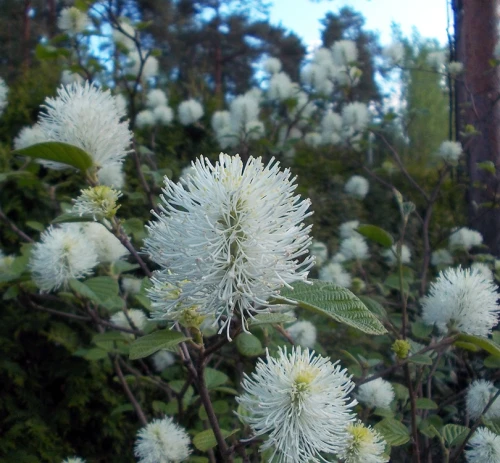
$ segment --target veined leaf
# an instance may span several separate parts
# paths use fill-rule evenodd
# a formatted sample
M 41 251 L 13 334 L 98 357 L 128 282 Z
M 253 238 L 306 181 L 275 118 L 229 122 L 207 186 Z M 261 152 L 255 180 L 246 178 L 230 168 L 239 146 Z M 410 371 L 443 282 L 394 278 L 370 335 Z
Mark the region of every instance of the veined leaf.
M 313 284 L 308 284 L 304 282 L 297 282 L 292 285 L 293 289 L 291 290 L 287 288 L 282 289 L 279 297 L 274 300 L 278 303 L 294 304 L 301 308 L 314 312 L 326 315 L 336 321 L 353 327 L 369 334 L 380 335 L 386 333 L 386 330 L 380 321 L 368 309 L 357 296 L 347 289 L 333 284 L 316 280 L 310 280 Z
M 66 143 L 49 141 L 49 142 L 39 143 L 12 152 L 14 154 L 63 163 L 76 168 L 82 171 L 85 171 L 93 165 L 93 161 L 90 155 L 80 148 Z
M 175 347 L 180 343 L 191 339 L 178 332 L 165 329 L 141 337 L 134 342 L 130 347 L 130 359 L 140 359 L 149 356 L 162 349 L 175 351 Z
M 410 435 L 408 430 L 405 425 L 398 421 L 392 418 L 385 418 L 373 427 L 377 431 L 383 436 L 387 443 L 393 446 L 399 446 L 404 444 L 410 440 Z
M 359 226 L 356 230 L 357 232 L 366 238 L 384 247 L 388 248 L 393 245 L 394 241 L 391 235 L 387 232 L 381 228 L 377 226 L 368 224 L 364 224 Z
M 492 355 L 496 357 L 500 357 L 500 346 L 491 340 L 489 339 L 478 336 L 461 333 L 457 336 L 457 341 L 471 343 L 477 346 L 486 351 Z

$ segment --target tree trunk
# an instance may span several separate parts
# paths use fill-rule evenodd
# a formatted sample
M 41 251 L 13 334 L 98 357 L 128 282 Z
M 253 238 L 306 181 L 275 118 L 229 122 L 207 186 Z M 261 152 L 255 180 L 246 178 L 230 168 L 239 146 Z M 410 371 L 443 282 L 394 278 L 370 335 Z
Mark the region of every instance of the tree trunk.
M 500 256 L 500 175 L 500 90 L 499 67 L 492 65 L 493 52 L 498 39 L 497 19 L 499 0 L 454 0 L 453 5 L 455 20 L 455 41 L 456 59 L 465 65 L 463 81 L 457 84 L 456 126 L 458 134 L 465 148 L 469 178 L 468 201 L 469 225 L 480 232 L 484 238 L 484 242 L 496 256 Z M 495 173 L 477 167 L 477 163 L 491 161 L 495 167 Z M 471 136 L 463 136 L 467 125 L 472 125 L 479 134 Z

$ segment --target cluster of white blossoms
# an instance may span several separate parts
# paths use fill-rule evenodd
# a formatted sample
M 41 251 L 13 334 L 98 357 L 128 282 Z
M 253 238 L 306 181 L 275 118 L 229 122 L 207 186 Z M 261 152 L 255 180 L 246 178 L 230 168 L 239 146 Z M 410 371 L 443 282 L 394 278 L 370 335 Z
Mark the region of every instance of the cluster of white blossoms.
M 475 262 L 471 265 L 471 269 L 476 269 L 479 273 L 481 275 L 487 280 L 494 280 L 494 275 L 492 271 L 488 265 L 482 262 Z
M 346 183 L 344 187 L 345 193 L 357 199 L 364 199 L 369 191 L 369 183 L 367 179 L 363 177 L 358 175 L 353 175 L 355 176 L 350 177 Z
M 271 357 L 268 352 L 266 361 L 259 359 L 254 372 L 249 376 L 245 375 L 241 385 L 245 392 L 237 399 L 244 411 L 239 417 L 250 426 L 256 436 L 266 436 L 266 440 L 261 447 L 262 452 L 272 448 L 272 455 L 268 460 L 277 463 L 317 463 L 325 461 L 323 454 L 339 455 L 346 451 L 349 444 L 348 425 L 355 420 L 352 409 L 357 402 L 349 397 L 354 385 L 347 373 L 339 365 L 306 349 L 295 347 L 289 354 L 285 348 L 279 350 L 277 358 Z
M 383 48 L 383 56 L 387 61 L 390 66 L 396 66 L 402 64 L 405 56 L 405 50 L 404 45 L 400 42 L 395 42 Z
M 490 381 L 484 380 L 477 380 L 472 382 L 467 391 L 466 400 L 467 411 L 471 419 L 475 420 L 482 416 L 485 408 L 489 402 L 496 394 L 499 390 Z M 484 414 L 485 419 L 496 419 L 500 418 L 500 400 L 498 397 Z
M 77 198 L 73 200 L 72 212 L 80 216 L 87 215 L 91 215 L 94 220 L 109 219 L 115 216 L 117 210 L 120 206 L 116 204 L 122 193 L 107 186 L 96 186 L 81 190 L 81 194 Z
M 197 101 L 193 99 L 189 99 L 181 103 L 178 108 L 178 113 L 179 119 L 182 125 L 188 125 L 193 124 L 199 120 L 204 114 L 204 110 L 201 104 Z
M 445 161 L 452 164 L 456 164 L 463 153 L 463 149 L 460 142 L 452 141 L 447 140 L 447 141 L 442 142 L 440 146 L 438 151 L 438 155 Z
M 469 449 L 466 450 L 465 455 L 468 463 L 496 463 L 500 462 L 500 436 L 490 431 L 487 427 L 479 427 L 468 442 Z
M 354 236 L 358 235 L 359 236 L 356 230 L 359 226 L 360 224 L 359 220 L 351 220 L 353 221 L 349 221 L 342 223 L 339 227 L 339 235 L 341 239 L 345 239 Z
M 119 21 L 117 26 L 113 27 L 112 36 L 114 43 L 122 47 L 129 52 L 136 49 L 136 44 L 134 39 L 136 38 L 136 31 L 132 25 L 125 19 Z
M 367 106 L 363 103 L 357 102 L 346 104 L 343 109 L 341 114 L 336 113 L 331 110 L 326 111 L 323 116 L 321 122 L 321 130 L 322 144 L 329 145 L 345 145 L 350 146 L 355 149 L 358 149 L 360 140 L 370 121 L 371 117 Z
M 371 408 L 389 409 L 395 397 L 394 389 L 389 382 L 381 378 L 376 378 L 376 379 L 363 384 L 359 388 L 356 397 L 360 402 Z
M 295 344 L 299 345 L 305 348 L 313 348 L 316 343 L 317 333 L 316 328 L 312 322 L 306 321 L 299 321 L 287 327 L 287 331 L 290 336 L 293 340 Z
M 179 463 L 186 460 L 189 456 L 191 452 L 190 447 L 190 439 L 186 431 L 181 427 L 175 423 L 171 417 L 165 417 L 161 419 L 155 419 L 137 432 L 137 439 L 135 445 L 135 455 L 138 459 L 138 463 Z
M 261 92 L 259 91 L 250 90 L 244 94 L 236 96 L 231 102 L 228 110 L 214 112 L 211 122 L 217 140 L 221 148 L 234 147 L 238 146 L 241 142 L 260 139 L 264 134 L 264 125 L 259 119 Z
M 368 246 L 364 238 L 360 235 L 355 235 L 341 241 L 340 246 L 340 252 L 346 260 L 353 260 L 362 261 L 368 259 L 369 253 Z
M 118 260 L 128 254 L 127 249 L 120 243 L 118 239 L 101 224 L 92 222 L 79 224 L 64 224 L 58 228 L 50 227 L 41 235 L 41 240 L 33 246 L 29 265 L 32 273 L 33 281 L 43 292 L 54 291 L 67 286 L 69 280 L 83 278 L 92 274 L 95 267 L 100 263 L 110 263 Z
M 58 18 L 57 23 L 58 27 L 63 31 L 69 34 L 73 35 L 84 32 L 90 24 L 90 20 L 87 14 L 79 9 L 75 7 L 67 7 L 62 10 Z
M 159 62 L 155 56 L 151 55 L 149 51 L 141 51 L 133 50 L 128 53 L 127 58 L 128 61 L 127 66 L 127 74 L 138 77 L 142 80 L 146 80 L 157 76 L 159 71 Z
M 281 71 L 282 65 L 281 61 L 277 58 L 273 57 L 270 57 L 266 59 L 266 60 L 263 64 L 263 68 L 266 73 L 273 75 L 278 73 Z
M 174 116 L 174 112 L 168 104 L 168 100 L 166 94 L 160 89 L 154 89 L 149 91 L 146 97 L 146 105 L 148 109 L 143 110 L 138 113 L 136 117 L 136 125 L 141 128 L 151 127 L 155 125 L 166 126 L 172 122 Z
M 128 122 L 120 120 L 127 115 L 118 106 L 115 98 L 107 91 L 103 91 L 88 82 L 59 87 L 57 98 L 47 98 L 43 107 L 36 126 L 23 128 L 14 143 L 15 148 L 19 149 L 39 143 L 50 141 L 63 142 L 80 148 L 89 154 L 96 168 L 112 168 L 120 172 L 122 161 L 129 151 L 132 135 L 128 128 Z M 63 168 L 68 166 L 63 164 L 46 161 L 41 161 L 45 166 L 51 168 Z
M 437 71 L 442 71 L 445 66 L 445 64 L 447 60 L 447 54 L 443 51 L 435 51 L 428 53 L 428 54 L 426 58 L 427 65 Z
M 349 444 L 344 452 L 339 457 L 346 463 L 385 463 L 389 461 L 389 457 L 384 453 L 385 449 L 386 443 L 382 436 L 370 426 L 365 426 L 360 420 L 356 423 L 350 423 L 347 428 L 349 436 Z
M 428 296 L 422 298 L 423 320 L 426 324 L 435 325 L 441 333 L 447 333 L 450 329 L 474 335 L 487 336 L 498 322 L 500 308 L 497 303 L 498 295 L 498 288 L 492 281 L 487 279 L 476 269 L 464 269 L 460 268 L 449 268 L 439 274 L 438 278 L 431 286 Z
M 451 250 L 460 249 L 469 250 L 474 247 L 482 244 L 483 238 L 481 234 L 477 231 L 464 227 L 457 229 L 453 230 L 450 236 L 449 241 L 449 247 Z
M 352 284 L 352 280 L 351 276 L 344 268 L 340 263 L 330 261 L 319 270 L 319 279 L 323 281 L 332 283 L 343 287 L 350 288 Z
M 398 250 L 398 246 L 395 244 L 390 248 L 383 251 L 382 254 L 386 262 L 391 266 L 397 265 L 398 261 L 397 254 Z M 401 254 L 400 259 L 402 264 L 411 264 L 411 251 L 406 244 L 402 244 L 401 249 Z
M 149 225 L 145 248 L 151 259 L 162 267 L 162 271 L 156 272 L 149 294 L 157 318 L 171 320 L 179 316 L 183 310 L 197 305 L 202 314 L 215 316 L 221 332 L 226 327 L 228 332 L 231 319 L 236 312 L 242 319 L 257 312 L 267 311 L 268 299 L 279 294 L 280 288 L 296 281 L 305 281 L 314 261 L 307 253 L 312 240 L 309 235 L 311 226 L 305 226 L 304 221 L 309 215 L 310 201 L 293 194 L 296 186 L 289 170 L 280 171 L 278 162 L 272 161 L 265 167 L 260 158 L 250 157 L 245 164 L 239 157 L 221 153 L 215 165 L 202 156 L 193 163 L 194 169 L 180 184 L 166 178 L 158 220 Z
M 438 249 L 432 253 L 431 258 L 431 264 L 434 266 L 448 266 L 452 265 L 454 261 L 452 256 L 450 252 L 446 249 Z
M 8 88 L 5 81 L 0 76 L 0 116 L 2 115 L 4 111 L 7 106 L 8 100 Z
M 130 329 L 134 329 L 143 330 L 147 323 L 147 318 L 143 311 L 138 309 L 129 309 L 126 313 L 123 311 L 116 312 L 110 319 L 111 323 L 121 328 Z
M 153 364 L 157 372 L 160 373 L 164 371 L 167 368 L 175 363 L 175 357 L 173 353 L 166 350 L 161 350 L 152 356 Z
M 317 240 L 313 240 L 309 249 L 310 255 L 314 258 L 315 266 L 320 268 L 328 259 L 328 249 L 326 244 Z

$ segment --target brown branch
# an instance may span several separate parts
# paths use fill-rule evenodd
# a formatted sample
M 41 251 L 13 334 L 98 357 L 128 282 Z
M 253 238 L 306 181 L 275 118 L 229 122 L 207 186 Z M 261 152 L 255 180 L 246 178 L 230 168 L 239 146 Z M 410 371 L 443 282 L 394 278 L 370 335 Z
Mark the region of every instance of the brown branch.
M 0 218 L 19 236 L 25 241 L 32 243 L 35 241 L 31 238 L 21 230 L 6 216 L 4 212 L 0 209 Z

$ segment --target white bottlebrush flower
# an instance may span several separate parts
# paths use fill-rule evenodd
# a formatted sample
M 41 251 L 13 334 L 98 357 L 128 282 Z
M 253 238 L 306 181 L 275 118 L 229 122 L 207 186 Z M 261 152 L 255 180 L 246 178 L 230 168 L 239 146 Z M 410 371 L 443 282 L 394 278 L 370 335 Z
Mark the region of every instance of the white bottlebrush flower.
M 467 391 L 466 400 L 467 411 L 471 420 L 475 420 L 482 416 L 485 409 L 490 400 L 494 397 L 498 390 L 490 381 L 482 380 L 477 380 L 472 382 Z M 483 416 L 487 419 L 496 419 L 500 418 L 500 400 L 498 397 Z
M 196 122 L 203 116 L 204 112 L 202 105 L 197 101 L 193 99 L 190 99 L 183 102 L 179 105 L 178 110 L 179 119 L 182 125 L 188 125 L 192 124 Z
M 257 140 L 263 137 L 265 132 L 265 128 L 263 123 L 260 121 L 255 120 L 247 123 L 245 127 L 245 136 L 247 140 Z
M 161 105 L 163 106 L 158 106 L 154 108 L 153 113 L 155 120 L 157 124 L 165 126 L 170 124 L 172 121 L 174 117 L 174 113 L 171 107 Z
M 113 187 L 118 189 L 122 189 L 125 183 L 125 177 L 123 171 L 123 167 L 121 163 L 111 163 L 105 165 L 97 171 L 97 175 L 99 184 L 108 186 Z
M 279 73 L 281 71 L 282 65 L 281 61 L 277 58 L 273 57 L 270 57 L 264 62 L 263 67 L 264 71 L 272 75 Z
M 473 335 L 487 336 L 498 322 L 500 308 L 497 304 L 498 288 L 491 280 L 486 280 L 477 269 L 459 269 L 450 268 L 440 273 L 437 280 L 432 284 L 428 296 L 422 298 L 423 320 L 426 324 L 435 325 L 443 334 L 450 329 Z
M 353 87 L 359 84 L 360 78 L 363 72 L 358 68 L 354 66 L 341 66 L 333 69 L 333 78 L 337 84 L 343 87 Z
M 267 96 L 269 100 L 276 100 L 283 101 L 293 97 L 296 91 L 296 89 L 293 84 L 290 78 L 287 74 L 283 72 L 278 73 L 273 75 L 269 82 L 269 88 L 268 86 Z
M 142 310 L 135 309 L 127 310 L 127 315 L 122 311 L 117 312 L 110 317 L 110 322 L 117 326 L 121 328 L 132 329 L 131 321 L 135 329 L 142 330 L 146 326 L 147 320 L 146 316 Z
M 311 88 L 313 91 L 323 95 L 329 95 L 333 90 L 333 83 L 329 80 L 328 69 L 324 66 L 315 63 L 311 63 L 302 69 L 300 74 L 301 82 L 305 85 Z
M 46 140 L 62 142 L 76 146 L 87 152 L 92 158 L 95 166 L 103 166 L 110 163 L 120 163 L 129 151 L 132 134 L 128 129 L 128 122 L 119 120 L 125 115 L 117 107 L 115 99 L 109 91 L 102 91 L 87 81 L 85 84 L 73 84 L 69 86 L 59 88 L 57 98 L 47 98 L 43 107 L 46 111 L 40 115 L 39 125 L 45 136 Z
M 492 271 L 488 265 L 484 263 L 480 262 L 475 262 L 471 265 L 471 269 L 476 269 L 479 273 L 484 278 L 488 280 L 494 280 L 494 276 Z
M 8 88 L 4 80 L 0 77 L 0 116 L 2 115 L 7 105 L 8 101 Z
M 346 257 L 342 254 L 343 253 L 338 252 L 333 256 L 332 255 L 331 261 L 334 263 L 343 263 L 347 261 Z
M 453 264 L 453 257 L 450 252 L 446 249 L 439 249 L 435 251 L 434 251 L 431 256 L 431 264 L 434 266 L 448 266 Z
M 335 65 L 340 66 L 346 66 L 352 63 L 357 61 L 358 57 L 358 52 L 357 48 L 356 43 L 350 40 L 342 40 L 334 42 L 331 48 L 332 50 L 332 57 Z
M 323 281 L 329 282 L 343 287 L 350 288 L 352 284 L 351 276 L 343 267 L 340 263 L 336 262 L 329 262 L 319 270 L 319 279 Z
M 304 143 L 308 146 L 312 148 L 316 148 L 322 144 L 322 142 L 323 138 L 321 134 L 316 132 L 310 132 L 305 134 L 304 139 Z
M 58 27 L 63 31 L 69 34 L 77 34 L 83 32 L 90 24 L 90 20 L 87 14 L 75 7 L 69 7 L 63 9 L 60 14 L 58 18 L 57 23 Z
M 442 51 L 433 51 L 435 52 L 431 52 L 427 55 L 426 60 L 427 64 L 432 68 L 438 71 L 442 70 L 445 64 L 446 58 L 446 53 Z
M 267 354 L 267 361 L 259 359 L 254 373 L 244 378 L 241 385 L 245 393 L 236 399 L 246 412 L 241 417 L 252 429 L 256 436 L 266 435 L 266 440 L 261 447 L 262 451 L 272 449 L 273 453 L 268 460 L 277 463 L 318 463 L 324 461 L 323 453 L 336 454 L 343 452 L 348 442 L 347 426 L 355 419 L 351 409 L 357 402 L 348 397 L 354 386 L 346 370 L 342 370 L 338 363 L 332 363 L 329 359 L 315 355 L 314 351 L 298 347 L 292 349 L 289 354 L 285 348 L 279 350 L 277 359 Z
M 343 125 L 342 117 L 338 114 L 330 110 L 327 110 L 324 115 L 321 122 L 321 132 L 324 144 L 336 144 L 340 143 L 342 139 Z
M 125 118 L 127 115 L 128 102 L 124 95 L 120 94 L 115 94 L 117 95 L 114 95 L 115 100 L 115 104 L 118 112 L 122 115 L 122 118 Z
M 243 128 L 250 122 L 258 119 L 259 113 L 259 104 L 258 100 L 250 95 L 247 94 L 236 97 L 230 104 L 230 123 L 235 131 L 239 131 Z
M 344 127 L 351 130 L 355 132 L 361 132 L 365 130 L 368 125 L 370 121 L 370 117 L 369 113 L 368 108 L 365 103 L 358 102 L 354 102 L 346 105 L 342 110 L 342 119 Z
M 350 221 L 342 223 L 339 227 L 339 232 L 340 238 L 344 239 L 349 238 L 353 236 L 358 236 L 356 229 L 359 227 L 360 223 L 358 220 L 352 220 L 354 221 Z
M 448 63 L 448 71 L 452 76 L 456 76 L 462 73 L 464 69 L 464 67 L 463 63 L 454 61 L 452 61 Z
M 355 198 L 360 199 L 364 199 L 367 194 L 369 190 L 369 183 L 367 179 L 363 177 L 358 175 L 354 175 L 347 181 L 344 187 L 344 191 L 349 195 Z
M 211 119 L 211 123 L 212 129 L 216 132 L 220 131 L 231 125 L 231 115 L 229 111 L 223 110 L 225 111 L 218 111 L 214 112 Z
M 69 70 L 64 70 L 61 75 L 61 84 L 66 85 L 70 85 L 74 83 L 77 83 L 82 84 L 84 81 L 83 77 L 79 74 L 71 71 Z
M 124 291 L 129 294 L 136 294 L 140 293 L 142 284 L 142 280 L 136 278 L 125 276 L 121 278 L 121 284 L 123 291 Z
M 293 340 L 295 344 L 299 345 L 305 348 L 313 348 L 316 342 L 317 333 L 316 328 L 311 322 L 307 321 L 298 321 L 293 324 L 287 328 L 288 333 Z
M 128 69 L 127 73 L 136 76 L 140 75 L 141 79 L 147 80 L 147 79 L 158 76 L 159 63 L 156 57 L 150 55 L 148 51 L 144 51 L 140 54 L 136 51 L 131 51 L 128 55 Z
M 160 373 L 164 371 L 167 368 L 175 363 L 175 357 L 173 353 L 166 350 L 161 350 L 152 356 L 153 364 L 157 372 Z
M 146 100 L 146 106 L 151 109 L 153 109 L 159 106 L 165 106 L 169 103 L 166 95 L 164 91 L 160 89 L 152 89 L 147 93 Z
M 115 216 L 118 208 L 117 202 L 122 193 L 107 186 L 96 186 L 81 190 L 81 193 L 78 198 L 73 200 L 72 212 L 80 216 L 87 215 L 92 215 L 95 220 L 105 218 L 109 219 Z
M 69 457 L 62 461 L 61 463 L 85 463 L 87 462 L 83 459 L 79 457 Z
M 156 317 L 167 319 L 182 306 L 199 305 L 204 314 L 214 314 L 218 322 L 229 330 L 230 318 L 237 312 L 244 318 L 248 314 L 266 310 L 267 300 L 277 294 L 283 285 L 306 279 L 313 262 L 308 254 L 310 226 L 305 226 L 303 222 L 309 214 L 310 201 L 293 194 L 296 186 L 289 170 L 280 171 L 278 161 L 264 166 L 260 158 L 250 157 L 245 166 L 238 155 L 234 157 L 221 153 L 215 165 L 202 156 L 193 164 L 195 170 L 184 182 L 177 184 L 165 177 L 165 187 L 160 208 L 162 212 L 148 228 L 149 235 L 145 242 L 146 249 L 152 260 L 170 272 L 162 272 L 150 293 Z M 162 300 L 164 282 L 179 288 L 178 299 Z
M 467 463 L 500 463 L 500 436 L 492 432 L 487 427 L 479 427 L 468 442 L 468 448 L 465 452 Z
M 35 284 L 43 291 L 57 290 L 66 287 L 70 279 L 78 279 L 83 278 L 91 274 L 98 263 L 98 256 L 94 247 L 77 227 L 66 226 L 58 228 L 49 227 L 41 236 L 41 241 L 35 244 L 32 250 L 29 264 Z
M 400 42 L 395 42 L 384 48 L 383 53 L 384 58 L 388 61 L 389 64 L 393 66 L 402 64 L 404 59 L 405 53 L 404 45 Z
M 369 256 L 368 246 L 365 240 L 362 236 L 358 236 L 354 235 L 341 241 L 340 246 L 340 253 L 348 260 L 366 260 Z
M 17 136 L 14 140 L 14 148 L 17 150 L 25 148 L 29 146 L 47 141 L 45 134 L 37 123 L 32 126 L 28 126 L 21 129 Z
M 119 45 L 129 51 L 136 49 L 136 45 L 134 39 L 136 36 L 136 32 L 133 26 L 125 21 L 119 21 L 119 27 L 113 26 L 112 36 L 115 43 Z
M 452 231 L 449 240 L 449 246 L 452 250 L 456 249 L 460 249 L 469 250 L 474 247 L 482 244 L 483 238 L 481 234 L 477 231 L 470 229 L 466 227 L 463 227 Z
M 391 266 L 396 265 L 398 261 L 397 256 L 397 250 L 398 246 L 395 244 L 389 249 L 383 250 L 382 254 L 386 262 Z M 411 251 L 406 244 L 402 244 L 401 249 L 401 264 L 411 264 Z
M 154 126 L 156 122 L 155 117 L 155 116 L 152 110 L 147 109 L 141 111 L 137 113 L 135 121 L 136 125 L 139 129 L 149 128 Z
M 377 379 L 370 381 L 359 386 L 358 393 L 356 397 L 360 402 L 371 408 L 389 409 L 391 404 L 395 397 L 394 387 L 387 381 L 381 378 L 377 378 Z
M 81 225 L 81 229 L 86 237 L 86 241 L 92 243 L 96 250 L 99 262 L 104 263 L 111 263 L 121 259 L 129 254 L 129 252 L 113 234 L 102 224 L 95 222 L 86 222 Z
M 315 262 L 315 266 L 320 267 L 325 263 L 328 258 L 328 249 L 326 244 L 317 240 L 313 240 L 309 249 L 309 251 Z
M 447 162 L 452 163 L 456 163 L 464 151 L 460 142 L 448 141 L 442 142 L 438 151 L 438 155 Z
M 162 419 L 155 419 L 140 430 L 137 434 L 137 439 L 135 445 L 135 455 L 138 459 L 138 463 L 179 463 L 187 459 L 191 452 L 189 447 L 190 443 L 190 439 L 186 431 L 181 427 L 173 422 L 172 417 L 165 417 Z
M 384 454 L 386 443 L 382 436 L 370 426 L 365 426 L 360 420 L 356 423 L 350 423 L 347 428 L 349 443 L 346 449 L 340 456 L 343 462 L 348 463 L 385 463 L 389 461 L 389 457 Z

